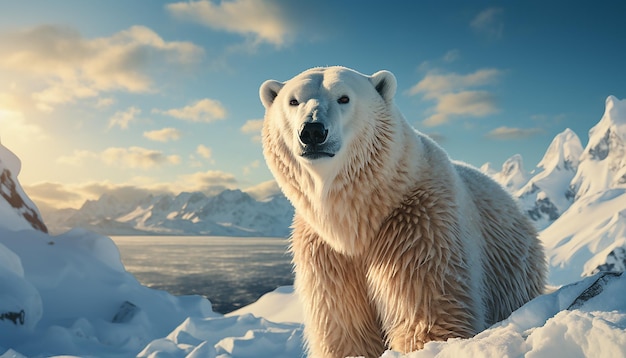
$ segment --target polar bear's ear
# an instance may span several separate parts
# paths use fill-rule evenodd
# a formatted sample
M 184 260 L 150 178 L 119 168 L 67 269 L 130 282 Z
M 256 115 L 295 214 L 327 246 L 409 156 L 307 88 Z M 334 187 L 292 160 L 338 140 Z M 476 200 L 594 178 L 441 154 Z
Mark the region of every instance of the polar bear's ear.
M 385 101 L 390 101 L 394 97 L 396 90 L 397 86 L 397 82 L 395 76 L 390 72 L 385 70 L 381 70 L 373 74 L 370 78 L 370 80 L 377 91 Z
M 266 80 L 261 86 L 259 92 L 260 98 L 265 108 L 269 108 L 273 103 L 279 92 L 285 83 L 274 80 Z

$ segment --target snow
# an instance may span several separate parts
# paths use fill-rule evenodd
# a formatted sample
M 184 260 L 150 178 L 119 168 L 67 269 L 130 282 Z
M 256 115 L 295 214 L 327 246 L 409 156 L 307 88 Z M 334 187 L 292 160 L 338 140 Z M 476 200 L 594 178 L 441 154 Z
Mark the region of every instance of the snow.
M 550 225 L 555 219 L 568 209 L 572 202 L 573 196 L 569 194 L 570 190 L 569 186 L 578 169 L 580 157 L 583 151 L 580 138 L 569 128 L 555 137 L 542 159 L 531 174 L 532 178 L 518 191 L 513 194 L 518 200 L 522 209 L 526 211 L 536 223 L 537 229 L 543 229 Z
M 200 296 L 177 296 L 143 286 L 123 267 L 118 249 L 110 238 L 82 229 L 76 229 L 54 236 L 39 230 L 25 219 L 20 208 L 13 207 L 0 196 L 0 357 L 174 357 L 207 357 L 211 358 L 244 357 L 299 357 L 304 355 L 302 335 L 302 308 L 292 287 L 282 287 L 261 297 L 257 302 L 226 315 L 213 312 L 210 301 Z M 506 319 L 471 338 L 427 343 L 423 350 L 406 354 L 390 351 L 383 353 L 383 358 L 528 356 L 533 357 L 579 356 L 626 357 L 626 275 L 600 273 L 585 278 L 626 247 L 626 182 L 621 180 L 626 164 L 619 156 L 626 120 L 626 102 L 609 96 L 605 114 L 599 124 L 590 133 L 589 143 L 581 156 L 576 175 L 571 182 L 577 185 L 576 195 L 569 207 L 541 233 L 550 265 L 550 282 L 559 288 L 529 302 Z M 574 136 L 566 131 L 556 147 L 550 149 L 533 175 L 537 186 L 545 181 L 537 180 L 542 173 L 551 173 L 568 156 L 563 146 L 571 145 L 571 154 L 577 151 Z M 161 200 L 163 218 L 172 214 L 172 203 L 178 200 L 177 215 L 196 213 L 192 192 L 180 197 L 167 199 L 159 198 L 143 204 L 153 208 Z M 0 145 L 0 170 L 9 169 L 15 187 L 10 194 L 20 196 L 24 203 L 32 204 L 16 182 L 21 162 L 11 153 Z M 534 178 L 524 179 L 519 156 L 505 166 L 509 175 L 502 178 L 518 191 Z M 223 204 L 249 200 L 239 192 L 229 192 L 218 198 Z M 548 184 L 540 198 L 552 200 L 553 195 Z M 228 220 L 228 212 L 216 212 L 215 217 Z M 113 205 L 115 198 L 102 198 L 103 202 Z M 93 210 L 108 210 L 113 208 L 94 205 Z M 138 209 L 134 203 L 124 215 Z M 602 133 L 607 127 L 611 130 L 608 137 Z
M 274 291 L 266 294 L 255 302 L 247 306 L 241 308 L 226 315 L 227 316 L 233 316 L 245 314 L 252 314 L 259 317 L 263 317 L 274 322 L 290 322 L 303 323 L 303 313 L 301 304 L 299 302 L 299 298 L 296 292 L 294 292 L 293 286 L 284 286 L 278 288 Z
M 626 168 L 626 100 L 620 100 L 610 95 L 606 101 L 605 111 L 599 123 L 589 131 L 589 142 L 581 158 L 580 169 L 572 182 L 577 197 L 581 197 L 587 194 L 594 194 L 612 187 L 626 184 L 624 168 Z
M 0 144 L 0 226 L 17 230 L 29 229 L 33 227 L 33 222 L 37 222 L 41 223 L 41 216 L 38 210 L 34 204 L 24 192 L 20 184 L 17 180 L 17 176 L 21 170 L 21 162 L 18 157 L 7 148 Z M 15 201 L 10 203 L 4 198 L 18 198 L 19 202 Z M 44 229 L 45 227 L 42 223 L 39 229 Z
M 598 276 L 587 278 L 575 284 L 566 286 L 554 293 L 538 297 L 517 310 L 507 319 L 478 334 L 470 339 L 452 339 L 446 342 L 428 342 L 423 350 L 405 355 L 390 351 L 383 354 L 383 358 L 465 357 L 587 357 L 593 356 L 602 357 L 626 357 L 626 302 L 623 298 L 626 288 L 626 275 L 616 278 L 608 278 L 604 285 L 600 294 L 591 298 L 576 309 L 568 309 L 576 299 L 580 295 L 597 280 Z
M 618 247 L 626 246 L 626 188 L 617 188 L 580 198 L 574 203 L 567 212 L 546 229 L 542 231 L 540 235 L 545 247 L 550 267 L 549 282 L 555 285 L 561 285 L 577 280 L 584 274 L 589 273 L 596 267 L 606 261 L 608 253 Z
M 523 168 L 523 160 L 521 155 L 516 154 L 504 162 L 501 171 L 493 174 L 494 179 L 498 182 L 502 184 L 505 188 L 511 192 L 515 192 L 525 185 L 528 181 L 528 175 Z M 483 170 L 487 171 L 487 175 L 491 169 L 488 165 L 483 167 Z

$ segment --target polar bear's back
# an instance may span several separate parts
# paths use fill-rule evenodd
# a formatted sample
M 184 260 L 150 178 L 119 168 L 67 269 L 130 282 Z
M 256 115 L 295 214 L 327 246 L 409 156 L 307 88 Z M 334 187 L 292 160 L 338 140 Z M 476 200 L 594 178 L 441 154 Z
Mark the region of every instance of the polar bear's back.
M 484 276 L 484 288 L 483 303 L 486 309 L 486 323 L 490 325 L 505 318 L 512 312 L 531 299 L 543 293 L 547 267 L 542 246 L 537 237 L 537 232 L 529 220 L 522 214 L 514 200 L 508 192 L 492 179 L 474 168 L 462 163 L 455 163 L 455 167 L 473 199 L 481 221 L 481 229 L 486 245 L 482 261 Z

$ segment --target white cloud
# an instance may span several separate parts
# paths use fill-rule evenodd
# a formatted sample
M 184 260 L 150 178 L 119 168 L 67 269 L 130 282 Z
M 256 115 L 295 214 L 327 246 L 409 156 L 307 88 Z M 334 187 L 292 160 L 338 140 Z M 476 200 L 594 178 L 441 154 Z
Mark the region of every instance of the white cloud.
M 276 181 L 274 180 L 270 180 L 245 189 L 244 192 L 250 195 L 257 200 L 262 200 L 267 198 L 273 195 L 279 194 L 281 191 Z
M 483 117 L 498 112 L 496 97 L 491 93 L 484 90 L 472 90 L 471 88 L 495 84 L 502 77 L 503 71 L 496 69 L 481 69 L 469 74 L 443 73 L 436 71 L 431 71 L 419 82 L 408 91 L 409 95 L 421 94 L 425 100 L 434 100 L 436 104 L 428 118 L 422 122 L 427 126 L 437 126 L 447 123 L 455 117 Z
M 143 133 L 143 136 L 151 140 L 156 141 L 165 142 L 179 140 L 181 136 L 181 131 L 175 128 L 168 127 L 158 130 L 147 131 Z
M 518 128 L 503 126 L 495 129 L 486 134 L 486 137 L 499 140 L 524 139 L 539 134 L 543 133 L 543 130 L 539 128 Z
M 238 34 L 252 39 L 253 43 L 257 45 L 264 42 L 279 46 L 283 45 L 289 41 L 295 31 L 287 16 L 283 15 L 280 7 L 275 2 L 264 0 L 241 0 L 223 1 L 216 3 L 206 0 L 187 2 L 180 2 L 167 5 L 166 9 L 174 16 L 180 19 L 192 21 L 217 30 Z
M 83 98 L 91 98 L 108 91 L 149 92 L 155 90 L 148 70 L 157 66 L 164 67 L 168 64 L 186 65 L 197 61 L 203 56 L 203 49 L 190 42 L 165 41 L 151 29 L 141 26 L 135 26 L 107 37 L 87 39 L 74 29 L 52 25 L 43 25 L 17 32 L 0 34 L 0 69 L 22 74 L 23 78 L 36 83 L 31 91 L 39 109 L 51 110 L 57 105 Z
M 463 75 L 455 73 L 440 73 L 437 71 L 431 71 L 419 82 L 409 90 L 409 94 L 412 95 L 423 93 L 425 98 L 430 99 L 434 98 L 444 93 L 461 90 L 468 88 L 492 84 L 496 82 L 502 76 L 503 72 L 497 69 L 481 69 L 469 74 Z
M 65 185 L 60 183 L 55 183 L 45 182 L 43 183 L 37 183 L 30 185 L 24 185 L 24 189 L 32 200 L 36 202 L 37 206 L 42 210 L 42 203 L 44 207 L 60 208 L 69 207 L 79 207 L 84 201 L 84 196 L 76 191 L 69 188 Z
M 244 124 L 240 129 L 242 133 L 247 134 L 253 134 L 252 138 L 253 142 L 261 142 L 261 132 L 263 125 L 264 119 L 250 119 L 252 120 L 247 120 Z
M 107 165 L 125 168 L 131 168 L 150 169 L 159 167 L 165 165 L 174 165 L 178 164 L 182 161 L 178 155 L 167 155 L 160 151 L 133 146 L 128 148 L 118 147 L 110 147 L 99 153 L 86 150 L 75 150 L 72 155 L 59 157 L 56 161 L 61 164 L 72 165 L 78 166 L 83 164 L 87 161 L 100 160 Z
M 200 191 L 208 195 L 214 195 L 226 189 L 235 189 L 238 183 L 234 175 L 226 172 L 211 170 L 204 172 L 199 172 L 181 176 L 178 185 L 188 191 Z
M 141 110 L 136 107 L 131 107 L 124 111 L 117 111 L 109 120 L 109 129 L 115 127 L 113 126 L 118 126 L 122 129 L 127 129 L 129 124 L 136 119 L 137 115 L 141 114 Z
M 140 147 L 131 147 L 127 148 L 117 147 L 112 147 L 104 150 L 101 155 L 102 160 L 108 165 L 132 168 L 150 169 L 161 166 L 165 164 L 180 164 L 180 157 L 176 155 L 166 155 L 161 152 L 156 150 L 152 150 Z
M 247 134 L 251 134 L 260 132 L 262 128 L 264 120 L 262 119 L 250 119 L 252 120 L 247 120 L 244 124 L 240 129 L 243 133 Z
M 500 8 L 492 7 L 482 11 L 474 17 L 470 23 L 470 26 L 474 31 L 491 39 L 497 40 L 503 37 L 504 28 L 504 24 L 502 19 L 504 10 Z
M 208 147 L 201 144 L 197 146 L 196 152 L 197 154 L 206 159 L 210 159 L 212 155 L 212 151 L 211 148 Z
M 457 93 L 450 93 L 442 95 L 437 98 L 438 103 L 435 108 L 436 113 L 424 120 L 423 124 L 427 126 L 437 126 L 449 122 L 452 116 L 483 117 L 497 112 L 497 108 L 495 98 L 491 93 L 484 91 L 464 91 Z
M 196 122 L 203 122 L 207 123 L 224 119 L 227 114 L 226 110 L 219 101 L 207 98 L 197 101 L 190 105 L 177 109 L 161 110 L 155 109 L 151 112 L 167 115 L 176 118 Z

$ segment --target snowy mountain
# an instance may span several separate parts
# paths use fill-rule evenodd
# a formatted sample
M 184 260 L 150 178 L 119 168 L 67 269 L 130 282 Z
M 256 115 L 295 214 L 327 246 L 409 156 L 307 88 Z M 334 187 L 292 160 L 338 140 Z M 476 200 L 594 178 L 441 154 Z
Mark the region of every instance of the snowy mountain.
M 522 178 L 524 172 L 521 166 L 521 156 L 517 155 L 506 161 L 501 172 L 494 172 L 490 165 L 485 165 L 481 168 L 509 190 L 538 229 L 546 250 L 551 269 L 549 281 L 557 286 L 572 281 L 583 275 L 588 275 L 603 269 L 622 270 L 626 265 L 626 101 L 609 96 L 606 101 L 605 111 L 598 124 L 589 131 L 589 140 L 584 150 L 577 135 L 568 129 L 556 136 L 540 162 L 530 174 L 528 180 L 517 190 L 513 183 L 522 183 L 511 178 Z
M 541 161 L 531 173 L 531 179 L 518 191 L 514 192 L 514 196 L 518 198 L 521 207 L 536 224 L 538 229 L 544 229 L 566 211 L 573 202 L 574 196 L 570 188 L 570 183 L 576 174 L 583 149 L 579 138 L 571 129 L 567 129 L 555 137 Z
M 137 234 L 178 235 L 250 236 L 267 236 L 284 237 L 288 235 L 293 213 L 293 207 L 281 193 L 262 200 L 256 200 L 248 194 L 238 190 L 227 190 L 215 196 L 209 197 L 199 192 L 190 193 L 184 192 L 175 196 L 169 195 L 148 196 L 134 201 L 124 200 L 111 195 L 103 195 L 97 200 L 88 201 L 78 210 L 66 209 L 50 213 L 45 217 L 53 232 L 61 232 L 74 227 L 86 228 L 95 232 L 108 235 L 133 235 Z
M 626 100 L 619 100 L 613 96 L 608 96 L 605 111 L 599 123 L 589 131 L 589 142 L 581 158 L 580 169 L 572 182 L 572 190 L 578 198 L 588 194 L 592 195 L 612 187 L 624 187 L 626 183 Z
M 42 219 L 38 209 L 30 199 L 26 195 L 17 179 L 21 169 L 21 162 L 18 157 L 0 143 L 0 225 L 4 223 L 8 226 L 15 230 L 28 229 L 35 229 L 46 233 L 48 230 Z
M 570 184 L 570 194 L 573 198 L 573 202 L 569 209 L 540 234 L 546 248 L 551 268 L 550 278 L 553 283 L 564 283 L 580 277 L 572 272 L 574 267 L 583 267 L 583 274 L 587 275 L 602 269 L 612 268 L 617 270 L 626 266 L 626 101 L 611 96 L 607 98 L 605 111 L 599 123 L 589 131 L 589 141 L 581 156 L 577 172 Z
M 529 181 L 529 176 L 523 167 L 523 160 L 522 155 L 516 154 L 505 161 L 500 171 L 497 171 L 491 167 L 491 163 L 484 164 L 481 168 L 483 172 L 493 177 L 493 178 L 510 192 L 515 192 L 524 186 Z

